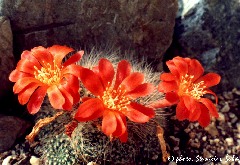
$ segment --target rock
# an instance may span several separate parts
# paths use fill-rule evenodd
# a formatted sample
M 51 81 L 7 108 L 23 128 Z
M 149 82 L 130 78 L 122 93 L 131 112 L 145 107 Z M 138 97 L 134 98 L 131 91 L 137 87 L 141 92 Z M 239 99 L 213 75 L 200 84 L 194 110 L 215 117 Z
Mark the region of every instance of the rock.
M 11 89 L 11 84 L 9 80 L 8 81 L 8 77 L 11 71 L 13 70 L 14 66 L 14 59 L 12 45 L 13 43 L 12 38 L 12 33 L 10 25 L 10 22 L 6 17 L 0 16 L 0 76 L 1 74 L 0 79 L 1 84 L 0 87 L 0 99 L 6 96 L 6 92 L 7 94 Z
M 238 37 L 240 33 L 239 27 L 240 25 L 240 20 L 238 19 L 240 16 L 239 9 L 240 11 L 240 6 L 238 1 L 231 1 L 203 0 L 179 0 L 179 10 L 175 28 L 173 46 L 172 48 L 176 55 L 180 55 L 189 57 L 196 58 L 203 64 L 206 71 L 209 72 L 216 72 L 222 76 L 221 82 L 215 90 L 222 91 L 236 87 L 240 88 L 240 73 L 239 75 L 240 58 L 239 54 L 240 50 L 240 42 Z
M 120 48 L 124 51 L 129 50 L 134 50 L 140 57 L 145 56 L 152 58 L 161 58 L 171 43 L 177 10 L 178 5 L 176 0 L 148 0 L 137 0 L 133 1 L 121 0 L 105 0 L 100 3 L 96 0 L 68 1 L 64 1 L 60 3 L 57 1 L 28 1 L 22 0 L 14 1 L 2 0 L 0 8 L 0 13 L 7 16 L 11 21 L 16 44 L 14 49 L 17 54 L 20 54 L 22 50 L 31 48 L 38 45 L 49 46 L 57 43 L 63 45 L 68 45 L 76 48 L 83 47 L 89 50 L 94 46 L 105 48 L 110 44 Z
M 0 152 L 3 152 L 11 148 L 17 138 L 18 138 L 25 134 L 26 130 L 30 127 L 30 123 L 24 120 L 17 117 L 11 116 L 6 116 L 0 115 L 0 142 L 1 140 L 0 147 Z

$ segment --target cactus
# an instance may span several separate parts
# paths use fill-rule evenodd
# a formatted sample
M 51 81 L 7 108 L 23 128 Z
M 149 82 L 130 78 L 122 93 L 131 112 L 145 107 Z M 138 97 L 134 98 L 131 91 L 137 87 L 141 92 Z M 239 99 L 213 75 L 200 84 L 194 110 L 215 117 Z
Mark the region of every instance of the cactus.
M 70 138 L 64 134 L 64 125 L 71 121 L 71 117 L 74 113 L 74 109 L 72 114 L 67 113 L 58 118 L 54 122 L 43 128 L 38 136 L 40 143 L 35 151 L 42 155 L 43 162 L 50 165 L 59 164 L 65 165 L 72 164 L 86 164 L 90 162 L 94 162 L 98 164 L 150 164 L 161 160 L 161 151 L 156 133 L 156 123 L 160 123 L 164 127 L 164 118 L 161 111 L 156 111 L 156 117 L 147 123 L 143 124 L 134 123 L 130 121 L 127 121 L 129 137 L 127 143 L 122 143 L 118 140 L 111 140 L 98 129 L 99 121 L 79 123 L 77 127 L 73 132 L 71 138 Z M 97 65 L 99 59 L 103 57 L 106 58 L 116 65 L 121 59 L 118 55 L 119 51 L 114 51 L 110 50 L 101 52 L 93 49 L 89 54 L 85 54 L 80 63 L 83 67 L 91 68 Z M 143 62 L 139 63 L 135 62 L 132 55 L 128 56 L 124 55 L 125 59 L 129 60 L 132 66 L 134 72 L 140 72 L 144 73 L 146 82 L 150 82 L 157 86 L 159 78 L 159 74 L 152 71 L 151 67 Z M 157 91 L 152 94 L 143 98 L 136 100 L 142 104 L 146 105 L 153 101 L 162 97 Z M 47 102 L 42 107 L 38 115 L 46 117 L 47 113 L 53 114 L 50 106 Z M 81 92 L 82 96 L 88 96 L 89 94 L 83 86 Z

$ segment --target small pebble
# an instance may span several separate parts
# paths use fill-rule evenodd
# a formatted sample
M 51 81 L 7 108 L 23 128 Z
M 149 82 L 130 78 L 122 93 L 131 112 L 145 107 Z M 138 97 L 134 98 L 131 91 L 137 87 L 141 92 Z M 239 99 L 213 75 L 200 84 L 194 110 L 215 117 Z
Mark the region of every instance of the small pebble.
M 230 112 L 229 115 L 230 119 L 231 118 L 237 117 L 236 116 L 234 113 Z
M 173 136 L 168 137 L 170 138 L 174 145 L 174 146 L 178 146 L 180 142 L 180 139 Z
M 9 156 L 7 157 L 3 160 L 2 165 L 11 165 L 10 162 L 10 161 L 12 158 L 12 156 Z
M 203 136 L 202 139 L 204 141 L 206 141 L 207 137 L 205 136 Z
M 88 165 L 98 165 L 94 162 L 92 161 L 87 164 Z
M 222 107 L 221 112 L 229 112 L 230 108 L 230 106 L 229 105 L 226 101 L 225 104 L 223 108 Z
M 232 92 L 223 92 L 224 99 L 225 98 L 229 100 L 233 99 L 233 96 Z
M 205 149 L 203 149 L 203 157 L 206 158 L 210 158 L 214 156 L 210 153 L 210 152 Z
M 227 142 L 228 146 L 232 146 L 233 144 L 233 138 L 231 137 L 227 138 L 224 140 Z
M 240 146 L 240 139 L 237 140 L 238 146 Z
M 238 133 L 240 133 L 240 125 L 239 121 L 236 125 L 237 127 Z
M 210 125 L 205 128 L 205 129 L 210 135 L 214 137 L 215 136 L 219 135 L 218 130 L 217 130 L 215 125 L 211 124 Z
M 172 161 L 170 161 L 168 165 L 177 165 L 177 163 Z
M 217 138 L 218 139 L 214 139 L 215 144 L 216 143 L 219 143 L 220 140 Z
M 240 91 L 235 88 L 231 91 L 237 95 L 240 95 Z
M 225 122 L 225 117 L 223 113 L 219 112 L 219 117 L 216 119 L 221 122 Z
M 223 135 L 226 135 L 226 132 L 225 131 L 221 131 L 222 136 Z
M 154 155 L 154 157 L 153 155 L 151 159 L 153 160 L 157 160 L 158 159 L 158 155 Z
M 240 133 L 238 133 L 237 136 L 238 139 L 240 139 Z
M 232 119 L 231 122 L 232 123 L 236 123 L 238 120 L 239 119 L 235 116 L 236 117 Z
M 31 156 L 30 160 L 30 164 L 33 165 L 40 165 L 40 158 L 38 158 L 35 156 Z
M 194 147 L 195 148 L 200 148 L 200 144 L 201 145 L 199 141 L 197 142 L 196 142 L 191 139 L 189 141 L 190 146 Z

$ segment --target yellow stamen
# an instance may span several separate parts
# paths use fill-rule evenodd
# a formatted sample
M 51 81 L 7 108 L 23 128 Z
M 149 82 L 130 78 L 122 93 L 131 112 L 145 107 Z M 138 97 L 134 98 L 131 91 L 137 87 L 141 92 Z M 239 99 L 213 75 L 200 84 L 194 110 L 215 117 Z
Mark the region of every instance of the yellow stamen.
M 178 94 L 180 96 L 187 95 L 193 97 L 193 98 L 198 100 L 199 99 L 205 94 L 206 94 L 206 91 L 203 90 L 207 87 L 204 85 L 204 81 L 200 81 L 199 83 L 194 83 L 193 80 L 194 76 L 193 75 L 189 75 L 187 74 L 183 76 L 182 75 L 180 82 Z
M 35 78 L 44 83 L 44 84 L 51 85 L 58 84 L 60 82 L 61 78 L 61 69 L 56 65 L 55 60 L 54 60 L 52 65 L 48 63 L 46 65 L 43 61 L 44 65 L 40 70 L 35 66 L 34 67 L 36 71 L 34 72 Z
M 129 98 L 125 95 L 126 91 L 127 90 L 122 90 L 121 86 L 119 86 L 116 90 L 111 87 L 108 85 L 108 86 L 104 92 L 102 97 L 101 98 L 103 102 L 106 107 L 112 110 L 116 110 L 120 111 L 127 108 L 126 107 L 129 103 L 130 105 L 130 98 Z M 107 83 L 109 84 L 111 83 Z

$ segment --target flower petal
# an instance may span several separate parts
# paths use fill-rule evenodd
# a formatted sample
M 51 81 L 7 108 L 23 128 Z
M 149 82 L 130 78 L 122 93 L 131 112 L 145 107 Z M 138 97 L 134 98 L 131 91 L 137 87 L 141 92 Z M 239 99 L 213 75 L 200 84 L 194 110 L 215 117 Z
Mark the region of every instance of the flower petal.
M 125 133 L 120 136 L 119 137 L 119 138 L 122 143 L 126 143 L 128 138 L 128 132 L 126 131 Z
M 174 81 L 175 80 L 175 76 L 171 73 L 162 73 L 160 76 L 160 80 L 165 81 Z
M 29 99 L 33 93 L 37 88 L 39 85 L 39 84 L 34 83 L 30 83 L 30 84 L 26 86 L 23 90 L 22 89 L 20 93 L 19 91 L 18 97 L 19 103 L 23 105 L 27 103 L 29 100 Z
M 126 77 L 130 75 L 131 71 L 131 66 L 128 61 L 124 60 L 123 60 L 119 62 L 117 68 L 116 79 L 114 87 L 114 89 L 117 89 L 118 87 Z
M 124 79 L 120 85 L 124 88 L 123 89 L 127 91 L 127 92 L 130 91 L 131 91 L 141 84 L 142 84 L 142 83 L 144 80 L 144 75 L 142 73 L 136 72 L 134 73 L 133 73 L 128 76 Z
M 127 106 L 127 111 L 123 113 L 130 119 L 130 120 L 135 122 L 142 123 L 148 122 L 149 120 L 155 116 L 155 113 L 153 109 L 151 108 L 149 108 L 137 103 L 131 102 L 130 105 Z
M 205 88 L 208 88 L 212 86 L 214 86 L 218 84 L 219 84 L 221 78 L 220 75 L 213 73 L 209 73 L 201 77 L 197 80 L 196 79 L 196 83 L 203 81 L 205 86 L 207 87 Z
M 82 68 L 80 73 L 80 77 L 81 81 L 83 84 L 93 95 L 98 96 L 102 96 L 103 92 L 104 92 L 104 88 L 102 83 L 101 82 L 100 78 L 91 70 L 86 68 Z
M 83 99 L 82 97 L 80 101 L 83 102 L 87 101 L 88 100 L 93 98 L 91 97 L 83 97 Z
M 177 78 L 179 79 L 180 77 L 179 70 L 178 69 L 172 60 L 170 60 L 166 62 L 166 64 L 168 67 L 171 73 L 172 74 Z
M 65 103 L 65 99 L 58 87 L 55 85 L 53 85 L 49 87 L 47 91 L 49 100 L 51 105 L 52 105 L 53 108 L 58 109 L 63 109 L 63 104 Z
M 190 112 L 189 110 L 189 121 L 193 121 L 191 122 L 196 121 L 199 119 L 199 118 L 201 114 L 201 110 L 199 104 L 201 103 L 196 103 L 196 108 L 191 110 Z
M 175 104 L 179 101 L 179 97 L 177 93 L 175 92 L 169 92 L 165 94 L 165 98 L 170 102 L 173 104 Z
M 144 96 L 148 95 L 153 92 L 155 87 L 151 84 L 149 83 L 146 83 L 142 84 L 138 86 L 134 89 L 133 90 L 126 93 L 127 96 L 133 99 L 140 97 L 144 97 Z
M 205 94 L 210 94 L 214 95 L 216 104 L 218 104 L 218 97 L 217 96 L 214 92 L 209 89 L 208 89 L 203 90 L 207 93 Z
M 69 65 L 63 68 L 62 71 L 63 76 L 67 75 L 65 74 L 70 74 L 76 76 L 76 77 L 80 77 L 82 67 L 78 65 L 72 64 L 70 65 Z
M 78 51 L 77 53 L 71 56 L 68 60 L 63 63 L 64 68 L 65 67 L 69 65 L 73 64 L 79 61 L 82 57 L 84 53 L 84 51 Z
M 39 86 L 45 85 L 43 84 L 39 81 L 32 77 L 24 77 L 20 79 L 14 84 L 13 88 L 13 92 L 16 93 L 22 92 L 20 91 L 22 90 L 28 85 L 31 83 L 35 83 L 39 84 Z
M 115 112 L 109 110 L 105 110 L 107 111 L 104 111 L 103 115 L 102 124 L 102 130 L 104 133 L 105 134 L 108 136 L 112 136 L 112 134 L 116 131 L 117 125 L 117 120 L 115 114 Z
M 34 75 L 34 72 L 36 72 L 36 69 L 34 67 L 35 65 L 38 69 L 42 67 L 38 64 L 38 65 L 35 63 L 33 63 L 28 60 L 23 59 L 25 60 L 20 60 L 17 64 L 16 70 L 17 69 L 19 71 L 21 71 L 29 74 Z
M 79 103 L 80 97 L 80 84 L 78 78 L 70 74 L 68 74 L 64 76 L 66 83 L 62 84 L 62 85 L 68 92 L 69 93 L 70 93 L 73 98 L 73 104 L 77 103 L 78 101 Z
M 45 86 L 41 86 L 43 87 L 40 87 L 36 90 L 35 91 L 30 98 L 28 104 L 27 103 L 27 108 L 30 114 L 34 114 L 38 112 L 40 108 L 45 96 L 47 91 L 47 87 Z
M 54 57 L 54 59 L 58 67 L 59 66 L 60 68 L 63 59 L 67 54 L 73 51 L 75 51 L 71 48 L 66 46 L 54 45 L 51 47 L 47 48 L 47 49 Z
M 113 66 L 111 62 L 106 59 L 102 58 L 103 59 L 100 59 L 98 67 L 99 71 L 99 74 L 101 77 L 102 82 L 105 88 L 108 86 L 108 83 L 112 84 L 111 83 L 114 77 L 114 73 L 115 74 Z
M 193 98 L 189 96 L 182 96 L 182 98 L 184 102 L 184 104 L 189 112 L 189 113 L 193 112 L 196 108 L 197 104 L 197 101 Z
M 103 106 L 102 101 L 97 98 L 91 98 L 93 99 L 89 99 L 81 104 L 78 109 L 76 113 L 74 118 L 79 121 L 87 121 L 94 120 L 102 116 L 104 111 L 104 104 Z
M 73 98 L 71 94 L 61 85 L 58 86 L 58 87 L 65 100 L 64 104 L 62 106 L 63 109 L 66 110 L 71 110 L 72 108 L 73 102 Z
M 174 57 L 172 60 L 176 67 L 180 75 L 180 76 L 185 75 L 188 73 L 188 65 L 186 61 L 185 62 L 184 58 L 177 56 L 178 57 Z
M 212 103 L 213 102 L 206 98 L 202 98 L 198 100 L 200 101 L 200 102 L 206 106 L 212 116 L 218 118 L 219 116 L 219 115 L 217 111 L 216 106 Z
M 40 65 L 37 59 L 33 56 L 31 51 L 26 51 L 28 50 L 24 51 L 23 51 L 21 55 L 21 60 L 27 60 L 37 65 L 39 65 L 36 67 L 40 67 L 38 66 Z
M 53 64 L 53 59 L 54 61 L 53 55 L 45 48 L 41 46 L 37 47 L 33 47 L 35 48 L 31 49 L 32 56 L 33 55 L 43 67 L 46 66 L 47 63 L 52 64 Z
M 188 75 L 192 75 L 194 76 L 192 81 L 194 82 L 196 80 L 203 75 L 204 71 L 204 69 L 198 60 L 194 59 L 191 59 L 189 65 Z
M 198 120 L 199 124 L 203 127 L 207 127 L 210 123 L 210 117 L 209 112 L 206 106 L 202 105 L 200 105 L 201 111 L 201 112 L 200 116 Z
M 177 94 L 174 92 L 168 92 L 167 94 L 166 92 L 165 99 L 162 99 L 157 101 L 150 104 L 149 106 L 155 108 L 164 108 L 170 106 L 171 106 L 178 103 L 179 102 L 179 98 Z
M 163 81 L 159 83 L 158 87 L 158 91 L 161 92 L 168 93 L 166 92 L 177 91 L 178 89 L 178 87 L 176 81 L 166 81 L 168 82 Z
M 181 99 L 179 103 L 177 104 L 176 111 L 176 118 L 181 121 L 189 118 L 189 111 L 186 107 L 183 100 Z
M 31 74 L 19 71 L 16 69 L 12 71 L 9 76 L 9 80 L 13 82 L 16 82 L 20 79 L 24 77 L 30 77 L 34 76 Z
M 115 131 L 112 135 L 112 136 L 117 137 L 121 136 L 122 135 L 126 132 L 127 128 L 126 127 L 127 123 L 126 122 L 126 117 L 123 115 L 119 113 L 115 113 L 116 120 L 117 122 L 117 126 Z

